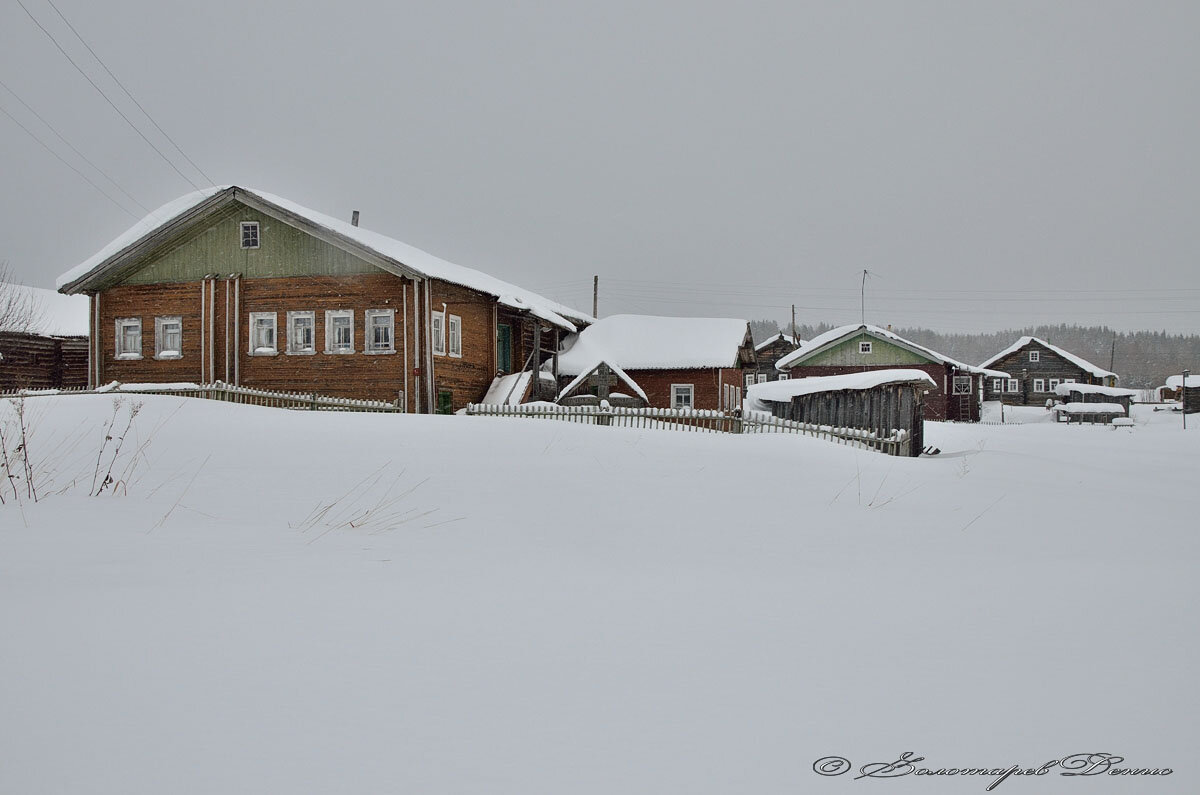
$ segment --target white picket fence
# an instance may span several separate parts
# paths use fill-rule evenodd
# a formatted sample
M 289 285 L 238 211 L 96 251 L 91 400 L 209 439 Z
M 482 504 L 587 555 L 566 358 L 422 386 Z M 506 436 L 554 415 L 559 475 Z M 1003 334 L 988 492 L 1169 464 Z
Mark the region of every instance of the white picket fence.
M 114 382 L 95 388 L 20 390 L 0 394 L 0 399 L 65 395 L 112 394 L 141 394 L 192 397 L 251 405 L 301 410 L 371 412 L 397 413 L 406 410 L 400 401 L 395 403 L 326 396 L 321 394 L 264 390 L 232 385 L 218 381 L 210 384 L 177 383 L 173 384 L 125 384 Z
M 832 442 L 880 451 L 892 455 L 908 456 L 911 448 L 911 439 L 905 431 L 899 431 L 889 437 L 881 438 L 875 432 L 863 429 L 811 424 L 782 419 L 759 411 L 745 417 L 741 413 L 710 410 L 648 408 L 629 408 L 605 406 L 565 406 L 549 404 L 526 404 L 514 406 L 483 404 L 468 404 L 466 415 L 554 420 L 611 427 L 692 432 L 744 434 L 763 433 L 797 434 L 822 438 Z

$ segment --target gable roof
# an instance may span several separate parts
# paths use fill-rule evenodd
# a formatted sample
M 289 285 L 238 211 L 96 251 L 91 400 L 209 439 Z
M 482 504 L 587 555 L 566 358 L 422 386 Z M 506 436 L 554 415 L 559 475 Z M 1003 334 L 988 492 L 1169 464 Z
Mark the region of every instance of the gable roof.
M 60 292 L 74 294 L 98 286 L 104 278 L 120 271 L 158 242 L 180 232 L 234 201 L 240 202 L 317 236 L 329 243 L 362 257 L 378 267 L 398 275 L 437 279 L 493 295 L 503 305 L 529 312 L 539 318 L 569 331 L 576 331 L 576 322 L 585 324 L 593 320 L 589 315 L 479 271 L 448 262 L 407 244 L 323 214 L 266 192 L 235 186 L 218 186 L 191 193 L 164 205 L 144 218 L 87 260 L 59 277 L 55 285 Z
M 966 372 L 981 374 L 994 377 L 1006 377 L 1007 373 L 974 366 L 963 363 L 903 338 L 889 330 L 868 324 L 858 324 L 839 327 L 826 332 L 805 343 L 795 351 L 781 358 L 776 364 L 776 369 L 785 370 L 821 352 L 829 349 L 851 337 L 863 333 L 884 340 L 937 363 L 949 365 Z
M 1022 336 L 1015 343 L 983 363 L 980 367 L 987 367 L 1008 356 L 1031 343 L 1036 343 L 1053 352 L 1084 370 L 1089 372 L 1098 377 L 1111 377 L 1118 378 L 1117 374 L 1099 367 L 1092 363 L 1063 349 L 1051 344 L 1044 340 L 1031 336 Z
M 601 362 L 626 370 L 718 368 L 737 366 L 739 350 L 749 337 L 749 323 L 744 319 L 668 317 L 641 315 L 614 315 L 596 321 L 576 336 L 570 348 L 559 355 L 559 373 L 574 376 L 592 369 Z
M 1178 389 L 1184 385 L 1184 376 L 1181 374 L 1167 377 L 1164 384 L 1171 389 Z M 1196 386 L 1200 386 L 1200 374 L 1189 374 L 1186 379 L 1186 385 L 1189 389 Z
M 805 341 L 797 336 L 790 335 L 781 331 L 770 337 L 755 345 L 755 351 L 760 351 L 778 341 L 782 340 L 794 346 L 803 345 Z

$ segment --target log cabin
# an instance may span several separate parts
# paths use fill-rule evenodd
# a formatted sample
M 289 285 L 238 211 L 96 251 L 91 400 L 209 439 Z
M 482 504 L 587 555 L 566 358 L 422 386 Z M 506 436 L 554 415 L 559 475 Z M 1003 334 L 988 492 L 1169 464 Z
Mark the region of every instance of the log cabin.
M 983 363 L 981 367 L 1008 372 L 1008 377 L 990 377 L 985 385 L 984 400 L 999 400 L 1008 405 L 1044 405 L 1055 397 L 1055 390 L 1061 383 L 1068 382 L 1115 387 L 1117 375 L 1044 340 L 1030 336 L 1023 336 L 1010 346 Z
M 49 290 L 5 283 L 0 285 L 0 302 L 15 311 L 0 311 L 0 362 L 0 392 L 28 389 L 86 388 L 88 373 L 88 303 L 86 298 L 63 296 Z
M 973 366 L 957 361 L 903 338 L 887 329 L 867 324 L 841 326 L 818 336 L 776 362 L 777 370 L 794 378 L 834 375 L 901 368 L 923 370 L 933 379 L 935 387 L 923 400 L 924 419 L 970 422 L 978 422 L 981 415 L 981 398 L 984 377 L 1005 377 L 1006 373 Z
M 640 397 L 646 405 L 656 408 L 729 409 L 740 408 L 742 386 L 745 382 L 745 374 L 754 371 L 756 360 L 748 321 L 742 319 L 661 317 L 644 315 L 614 315 L 596 321 L 581 332 L 567 338 L 559 358 L 558 383 L 567 396 L 579 394 L 573 389 L 584 384 L 580 377 L 594 372 L 602 363 L 607 366 L 610 390 L 618 390 L 623 397 Z M 634 395 L 624 388 L 630 380 L 637 391 Z
M 747 373 L 745 385 L 747 389 L 754 383 L 763 383 L 776 380 L 786 380 L 788 375 L 777 370 L 775 366 L 780 359 L 796 350 L 806 341 L 793 334 L 788 334 L 781 331 L 757 344 L 755 350 L 757 362 L 755 372 Z
M 356 224 L 324 215 L 277 196 L 235 185 L 197 191 L 164 206 L 57 280 L 60 292 L 90 296 L 89 382 L 223 382 L 251 387 L 396 402 L 411 413 L 450 413 L 482 399 L 498 376 L 546 368 L 555 373 L 560 337 L 585 327 L 592 317 L 476 270 L 456 265 Z M 556 388 L 534 380 L 530 396 L 554 399 Z

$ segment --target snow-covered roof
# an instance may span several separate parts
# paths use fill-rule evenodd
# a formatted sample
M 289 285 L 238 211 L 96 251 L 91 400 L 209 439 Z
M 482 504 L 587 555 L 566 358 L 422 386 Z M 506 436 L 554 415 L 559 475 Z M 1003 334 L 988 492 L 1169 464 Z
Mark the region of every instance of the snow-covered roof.
M 559 355 L 559 373 L 573 376 L 588 372 L 601 362 L 627 370 L 733 367 L 737 364 L 739 350 L 748 334 L 748 322 L 744 319 L 667 317 L 643 315 L 614 315 L 598 320 L 574 337 L 570 348 Z
M 522 372 L 499 376 L 494 379 L 481 403 L 487 405 L 520 405 L 526 394 L 533 374 L 529 371 Z
M 1074 402 L 1070 403 L 1057 404 L 1051 408 L 1057 412 L 1064 412 L 1070 414 L 1115 413 L 1125 414 L 1125 409 L 1121 404 L 1111 403 L 1097 403 Z
M 924 386 L 934 390 L 938 384 L 924 371 L 913 369 L 888 369 L 838 375 L 788 379 L 754 384 L 746 389 L 744 407 L 748 410 L 769 411 L 768 403 L 786 403 L 796 396 L 825 392 L 848 390 L 866 390 L 889 384 L 911 384 Z
M 351 240 L 377 254 L 425 277 L 438 279 L 495 296 L 501 304 L 528 312 L 548 322 L 571 331 L 576 329 L 574 321 L 588 323 L 593 319 L 586 314 L 474 269 L 450 263 L 412 246 L 321 213 L 263 191 L 235 186 L 219 186 L 201 190 L 167 203 L 144 218 L 83 263 L 61 275 L 56 282 L 57 289 L 64 290 L 104 267 L 109 260 L 131 248 L 162 227 L 223 192 L 229 191 L 233 198 L 248 199 L 276 207 Z
M 1175 390 L 1183 386 L 1184 376 L 1181 374 L 1170 376 L 1166 379 L 1165 385 L 1169 388 Z M 1196 374 L 1188 374 L 1187 379 L 1186 387 L 1191 388 L 1200 386 L 1200 375 Z
M 1055 395 L 1066 396 L 1073 392 L 1084 394 L 1097 394 L 1112 397 L 1134 397 L 1138 394 L 1136 390 L 1071 382 L 1061 383 L 1055 387 Z
M 1039 338 L 1028 336 L 1021 336 L 1015 343 L 983 363 L 980 367 L 987 367 L 1032 343 L 1036 343 L 1050 350 L 1084 370 L 1099 378 L 1110 377 L 1117 378 L 1116 373 L 1103 369 L 1080 357 Z
M 797 336 L 790 335 L 781 331 L 755 345 L 755 350 L 760 351 L 772 344 L 780 340 L 785 341 L 792 345 L 798 346 L 804 344 L 805 341 Z
M 798 349 L 783 357 L 776 364 L 776 369 L 786 370 L 801 360 L 836 344 L 846 338 L 862 332 L 900 345 L 927 357 L 936 362 L 950 365 L 965 372 L 979 373 L 992 377 L 1008 377 L 1007 373 L 974 366 L 963 363 L 901 337 L 890 330 L 868 324 L 858 324 L 838 327 L 824 333 L 802 344 Z
M 28 309 L 32 325 L 26 330 L 31 333 L 49 336 L 87 336 L 89 332 L 89 298 L 83 295 L 71 296 L 60 294 L 52 290 L 3 282 L 0 286 L 0 303 Z
M 632 388 L 641 399 L 649 403 L 649 399 L 640 386 L 623 369 L 609 362 L 598 362 L 593 367 L 581 372 L 565 387 L 559 393 L 556 399 L 560 400 L 567 396 L 584 381 L 585 381 L 600 364 L 606 364 L 615 376 L 628 386 Z M 612 397 L 621 393 L 609 392 Z

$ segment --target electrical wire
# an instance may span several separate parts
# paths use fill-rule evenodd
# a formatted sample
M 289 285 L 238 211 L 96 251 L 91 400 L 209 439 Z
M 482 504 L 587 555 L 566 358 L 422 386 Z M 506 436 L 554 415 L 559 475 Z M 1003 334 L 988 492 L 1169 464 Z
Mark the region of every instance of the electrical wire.
M 211 185 L 215 185 L 214 181 L 193 161 L 175 141 L 157 122 L 105 63 L 86 40 L 81 36 L 73 25 L 65 16 L 52 0 L 46 0 L 75 36 L 84 46 L 96 61 L 159 132 L 200 175 Z
M 29 10 L 21 0 L 16 0 L 17 4 L 21 7 L 38 28 L 47 36 L 59 51 L 85 79 L 105 100 L 126 123 L 140 137 L 158 154 L 160 158 L 197 191 L 202 189 L 189 177 L 150 140 L 128 117 L 112 100 L 103 90 L 79 65 L 67 52 L 53 35 Z

